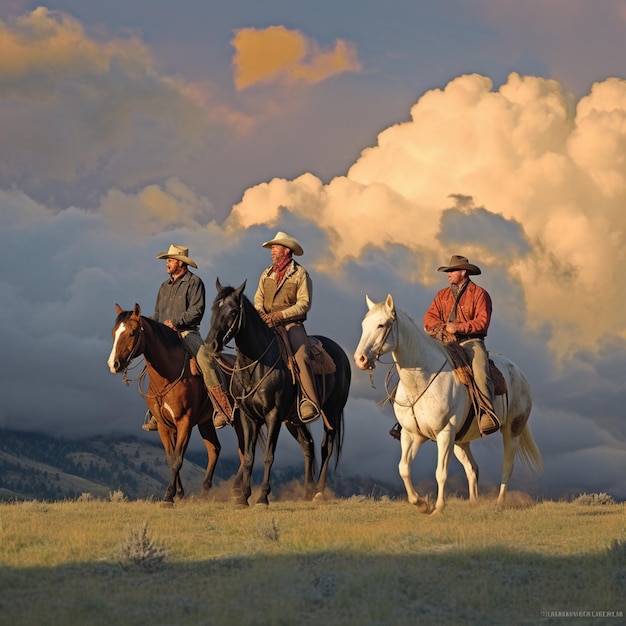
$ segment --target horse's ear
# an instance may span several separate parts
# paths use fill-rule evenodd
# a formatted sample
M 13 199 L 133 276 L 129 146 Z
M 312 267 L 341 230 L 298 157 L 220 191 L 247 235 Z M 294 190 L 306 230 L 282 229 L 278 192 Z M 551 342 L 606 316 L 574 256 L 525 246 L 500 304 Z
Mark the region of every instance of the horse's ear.
M 123 309 L 116 303 L 115 307 L 116 311 L 116 314 L 119 315 L 123 312 Z
M 141 310 L 140 305 L 136 303 L 133 310 L 133 315 L 136 317 L 140 317 L 141 315 Z
M 395 307 L 393 298 L 390 293 L 389 295 L 388 293 L 385 303 L 387 307 L 391 312 L 395 312 Z
M 244 290 L 246 285 L 247 279 L 240 285 L 240 287 L 236 289 L 236 293 L 238 297 L 242 294 Z
M 216 282 L 215 284 L 217 292 L 219 292 L 222 290 L 222 286 L 219 280 L 219 277 L 216 278 Z
M 365 299 L 366 297 L 366 303 L 369 311 L 370 310 L 371 310 L 375 304 L 369 297 L 366 293 Z

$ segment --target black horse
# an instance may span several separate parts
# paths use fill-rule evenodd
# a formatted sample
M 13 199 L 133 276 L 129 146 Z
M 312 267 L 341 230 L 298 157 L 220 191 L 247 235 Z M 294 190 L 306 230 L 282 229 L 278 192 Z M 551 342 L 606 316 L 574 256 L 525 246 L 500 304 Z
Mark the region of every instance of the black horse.
M 314 443 L 309 427 L 301 422 L 297 416 L 296 405 L 298 390 L 284 359 L 279 335 L 265 323 L 249 300 L 243 293 L 246 281 L 238 289 L 228 286 L 223 287 L 217 279 L 216 286 L 218 293 L 212 305 L 211 327 L 206 340 L 207 346 L 217 354 L 233 337 L 236 345 L 236 361 L 231 384 L 231 392 L 240 407 L 244 442 L 244 459 L 233 488 L 234 496 L 238 504 L 247 505 L 251 492 L 251 479 L 257 441 L 262 424 L 266 426 L 263 482 L 257 504 L 268 505 L 268 496 L 271 490 L 270 477 L 281 423 L 285 422 L 287 428 L 301 446 L 305 459 L 305 498 L 322 497 L 326 484 L 328 464 L 334 448 L 336 468 L 340 456 L 343 440 L 343 410 L 348 398 L 351 376 L 350 362 L 346 354 L 338 344 L 325 337 L 317 337 L 336 365 L 335 373 L 318 376 L 322 406 L 324 416 L 324 435 L 321 448 L 322 462 L 318 481 L 314 483 L 315 461 Z

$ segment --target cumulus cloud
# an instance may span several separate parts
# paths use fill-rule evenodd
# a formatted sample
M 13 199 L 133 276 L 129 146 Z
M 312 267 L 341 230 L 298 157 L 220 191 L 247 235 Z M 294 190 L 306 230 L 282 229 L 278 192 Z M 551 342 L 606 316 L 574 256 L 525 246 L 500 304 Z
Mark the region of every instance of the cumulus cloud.
M 206 140 L 211 128 L 204 111 L 190 89 L 178 79 L 159 75 L 153 68 L 150 52 L 138 38 L 113 39 L 97 41 L 88 35 L 80 23 L 68 15 L 39 7 L 31 13 L 0 23 L 0 114 L 3 120 L 3 140 L 0 146 L 0 182 L 14 184 L 37 191 L 47 184 L 85 185 L 105 190 L 110 185 L 132 186 L 180 172 Z
M 241 91 L 255 84 L 276 81 L 290 83 L 317 83 L 337 74 L 360 71 L 361 67 L 355 45 L 343 40 L 337 40 L 331 50 L 323 51 L 315 40 L 308 38 L 299 31 L 287 29 L 283 26 L 271 26 L 265 29 L 245 28 L 237 31 L 231 43 L 235 49 L 235 55 L 233 61 L 236 88 Z
M 464 253 L 484 269 L 479 281 L 493 293 L 496 309 L 489 337 L 490 348 L 507 353 L 529 374 L 536 402 L 530 424 L 544 456 L 545 476 L 535 481 L 516 469 L 513 487 L 556 495 L 586 490 L 608 490 L 623 498 L 623 442 L 625 306 L 619 292 L 625 245 L 626 80 L 601 80 L 576 101 L 559 82 L 514 74 L 496 91 L 488 77 L 468 74 L 423 94 L 410 110 L 410 120 L 387 127 L 346 172 L 325 183 L 312 173 L 273 179 L 250 187 L 222 225 L 211 200 L 184 179 L 191 153 L 207 138 L 220 111 L 200 87 L 155 72 L 148 48 L 136 38 L 94 40 L 73 18 L 41 8 L 21 18 L 0 23 L 0 110 L 4 138 L 0 148 L 0 263 L 7 269 L 0 280 L 0 320 L 4 362 L 11 365 L 0 381 L 0 426 L 74 436 L 119 433 L 139 435 L 145 406 L 135 387 L 126 388 L 106 367 L 115 302 L 128 309 L 137 301 L 148 315 L 166 271 L 155 255 L 174 243 L 188 246 L 211 297 L 216 276 L 234 286 L 248 278 L 248 297 L 270 257 L 260 244 L 280 229 L 294 234 L 306 248 L 303 261 L 314 278 L 314 308 L 306 324 L 309 332 L 332 336 L 350 354 L 357 344 L 366 293 L 380 301 L 388 292 L 418 320 L 441 283 L 436 268 L 456 253 Z M 355 49 L 340 40 L 327 52 L 298 32 L 276 27 L 261 32 L 246 28 L 234 37 L 239 90 L 262 81 L 313 82 L 338 72 L 359 70 Z M 371 389 L 368 375 L 355 371 L 346 413 L 345 449 L 340 471 L 400 483 L 397 473 L 398 445 L 386 433 L 394 422 L 389 408 L 376 405 L 384 392 L 382 364 Z M 502 441 L 491 437 L 476 443 L 475 454 L 487 484 L 498 484 Z M 62 184 L 93 190 L 87 201 L 64 205 L 37 197 Z M 415 471 L 417 481 L 432 480 L 436 454 L 432 444 L 420 452 Z M 297 463 L 301 452 L 283 435 L 276 464 Z M 220 430 L 226 453 L 235 454 L 234 435 Z M 264 55 L 277 36 L 285 40 L 275 57 Z M 232 122 L 249 130 L 251 119 Z
M 249 188 L 232 212 L 231 222 L 242 227 L 276 221 L 282 207 L 320 225 L 334 243 L 335 264 L 360 256 L 366 248 L 398 243 L 416 253 L 416 268 L 397 268 L 428 284 L 437 279 L 431 268 L 457 250 L 486 266 L 502 269 L 523 287 L 523 300 L 509 303 L 512 308 L 525 307 L 527 328 L 550 327 L 552 348 L 560 356 L 579 346 L 595 347 L 605 335 L 625 335 L 626 303 L 616 288 L 626 252 L 626 218 L 622 208 L 626 199 L 626 81 L 612 78 L 595 85 L 589 94 L 576 103 L 556 81 L 514 74 L 495 92 L 490 78 L 470 74 L 453 80 L 444 88 L 426 92 L 411 109 L 411 120 L 386 129 L 379 135 L 377 145 L 366 149 L 347 173 L 325 184 L 309 173 L 291 181 L 278 179 Z

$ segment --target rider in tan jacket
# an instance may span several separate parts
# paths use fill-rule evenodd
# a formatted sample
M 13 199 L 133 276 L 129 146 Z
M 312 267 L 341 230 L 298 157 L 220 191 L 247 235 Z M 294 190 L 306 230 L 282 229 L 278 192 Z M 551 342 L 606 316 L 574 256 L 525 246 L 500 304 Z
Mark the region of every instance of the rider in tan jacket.
M 273 239 L 262 244 L 263 247 L 271 249 L 272 265 L 262 272 L 254 299 L 254 306 L 269 326 L 284 326 L 298 368 L 302 395 L 299 407 L 299 414 L 302 421 L 306 423 L 314 420 L 320 416 L 320 407 L 314 380 L 311 370 L 309 344 L 303 323 L 311 306 L 312 294 L 312 283 L 308 272 L 291 257 L 294 255 L 299 256 L 303 254 L 303 249 L 295 238 L 279 230 Z

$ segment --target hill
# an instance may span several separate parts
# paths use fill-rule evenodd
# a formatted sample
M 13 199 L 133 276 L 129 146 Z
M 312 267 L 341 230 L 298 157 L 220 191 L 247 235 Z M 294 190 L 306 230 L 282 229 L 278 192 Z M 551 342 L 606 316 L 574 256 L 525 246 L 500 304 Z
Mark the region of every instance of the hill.
M 107 498 L 111 492 L 120 491 L 129 499 L 162 498 L 169 478 L 169 471 L 162 446 L 157 438 L 148 440 L 129 436 L 116 438 L 100 437 L 78 440 L 61 439 L 37 433 L 0 429 L 0 500 L 30 500 L 53 501 L 76 498 L 87 492 L 98 498 Z M 398 489 L 368 478 L 333 475 L 329 483 L 336 496 L 345 497 L 353 495 L 400 495 Z M 206 464 L 206 452 L 188 451 L 182 470 L 182 480 L 187 494 L 200 492 Z M 302 466 L 273 469 L 273 484 L 277 489 L 302 479 Z M 214 484 L 218 486 L 227 481 L 237 472 L 238 459 L 221 456 L 216 470 Z M 255 470 L 255 483 L 260 482 L 260 472 Z

